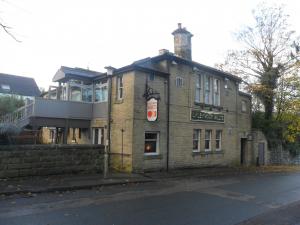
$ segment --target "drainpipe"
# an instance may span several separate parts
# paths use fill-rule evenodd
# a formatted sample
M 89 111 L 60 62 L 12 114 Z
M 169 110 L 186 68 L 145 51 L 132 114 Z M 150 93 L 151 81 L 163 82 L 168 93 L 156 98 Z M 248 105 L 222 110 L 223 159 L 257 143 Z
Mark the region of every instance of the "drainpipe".
M 111 150 L 111 104 L 112 86 L 112 77 L 114 69 L 113 67 L 109 66 L 104 68 L 107 70 L 107 74 L 108 80 L 107 79 L 108 85 L 108 102 L 107 121 L 107 134 L 106 147 L 105 156 L 105 160 L 104 165 L 105 163 L 104 170 L 104 178 L 106 178 L 108 173 L 109 165 L 109 154 Z
M 169 151 L 170 139 L 169 135 L 170 127 L 170 68 L 169 61 L 167 61 L 167 70 L 169 74 L 167 80 L 167 149 L 166 170 L 169 171 Z

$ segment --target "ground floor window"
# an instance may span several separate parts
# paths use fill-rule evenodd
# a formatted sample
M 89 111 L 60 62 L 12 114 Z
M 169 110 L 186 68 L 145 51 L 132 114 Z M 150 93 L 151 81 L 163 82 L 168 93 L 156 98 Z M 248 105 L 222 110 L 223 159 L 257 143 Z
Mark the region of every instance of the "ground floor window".
M 93 144 L 104 144 L 104 128 L 93 128 Z
M 157 132 L 146 132 L 145 135 L 145 144 L 144 153 L 147 154 L 158 154 L 159 148 L 159 133 Z
M 201 145 L 200 146 L 201 140 L 200 142 L 201 138 L 201 130 L 199 129 L 194 129 L 193 132 L 193 152 L 200 152 L 200 147 Z
M 210 151 L 211 149 L 211 142 L 212 130 L 205 130 L 205 151 Z
M 220 151 L 221 150 L 222 138 L 222 130 L 216 130 L 216 150 Z

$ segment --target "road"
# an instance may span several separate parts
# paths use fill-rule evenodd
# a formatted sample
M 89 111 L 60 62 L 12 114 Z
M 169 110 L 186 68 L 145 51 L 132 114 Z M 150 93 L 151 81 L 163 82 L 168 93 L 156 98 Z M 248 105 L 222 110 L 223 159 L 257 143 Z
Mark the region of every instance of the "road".
M 293 225 L 300 224 L 300 173 L 289 173 L 287 174 L 265 174 L 202 178 L 195 176 L 191 177 L 167 179 L 152 183 L 134 184 L 119 186 L 103 187 L 90 190 L 85 190 L 57 193 L 16 195 L 0 197 L 0 225 L 101 225 L 186 225 L 217 225 L 252 224 Z

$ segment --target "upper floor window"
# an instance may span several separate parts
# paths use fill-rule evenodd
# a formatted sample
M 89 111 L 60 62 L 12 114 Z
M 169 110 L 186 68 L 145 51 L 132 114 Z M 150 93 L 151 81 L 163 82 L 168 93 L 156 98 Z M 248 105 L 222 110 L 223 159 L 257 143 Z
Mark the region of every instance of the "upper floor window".
M 176 87 L 182 87 L 183 85 L 183 78 L 181 77 L 176 77 Z
M 10 85 L 6 84 L 1 84 L 1 89 L 2 89 L 6 91 L 10 91 Z
M 74 101 L 81 101 L 81 87 L 77 86 L 71 86 L 70 89 L 71 100 Z
M 210 76 L 206 75 L 205 78 L 204 88 L 205 104 L 211 104 L 211 80 Z
M 242 100 L 241 105 L 241 111 L 243 112 L 247 112 L 247 102 L 244 100 Z
M 155 79 L 155 75 L 156 74 L 152 73 L 148 75 L 148 80 L 150 81 L 154 81 Z
M 82 101 L 88 102 L 92 102 L 92 87 L 90 86 L 85 86 L 83 87 L 82 88 Z
M 124 95 L 123 90 L 123 75 L 119 76 L 117 78 L 117 99 L 119 100 L 123 99 L 123 93 Z
M 197 74 L 196 82 L 195 95 L 195 102 L 198 102 L 198 104 L 201 100 L 201 75 L 199 74 Z
M 213 100 L 214 100 L 213 104 L 216 106 L 220 106 L 220 80 L 216 79 L 214 79 L 213 86 L 214 93 L 213 94 Z
M 95 84 L 95 102 L 107 102 L 108 96 L 107 82 L 100 82 Z

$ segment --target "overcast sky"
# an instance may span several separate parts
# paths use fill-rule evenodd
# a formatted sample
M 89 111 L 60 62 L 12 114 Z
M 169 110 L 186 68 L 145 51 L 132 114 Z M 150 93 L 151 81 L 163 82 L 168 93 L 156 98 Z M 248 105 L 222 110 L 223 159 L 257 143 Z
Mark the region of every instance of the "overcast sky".
M 104 67 L 110 65 L 118 68 L 131 63 L 136 60 L 157 55 L 159 49 L 165 48 L 173 52 L 173 37 L 170 33 L 177 28 L 177 23 L 181 22 L 194 36 L 192 40 L 192 54 L 193 60 L 211 66 L 223 59 L 227 50 L 236 47 L 233 34 L 243 25 L 251 23 L 252 19 L 251 11 L 262 1 L 254 0 L 183 0 L 153 0 L 149 1 L 137 0 L 101 0 L 0 0 L 0 15 L 1 21 L 14 28 L 10 31 L 22 42 L 16 42 L 0 29 L 0 73 L 5 73 L 26 76 L 35 78 L 38 86 L 46 88 L 50 85 L 53 76 L 60 66 L 79 67 L 104 72 Z M 291 15 L 290 22 L 299 35 L 300 24 L 300 0 L 267 0 L 266 3 L 282 3 L 286 5 L 286 12 Z

